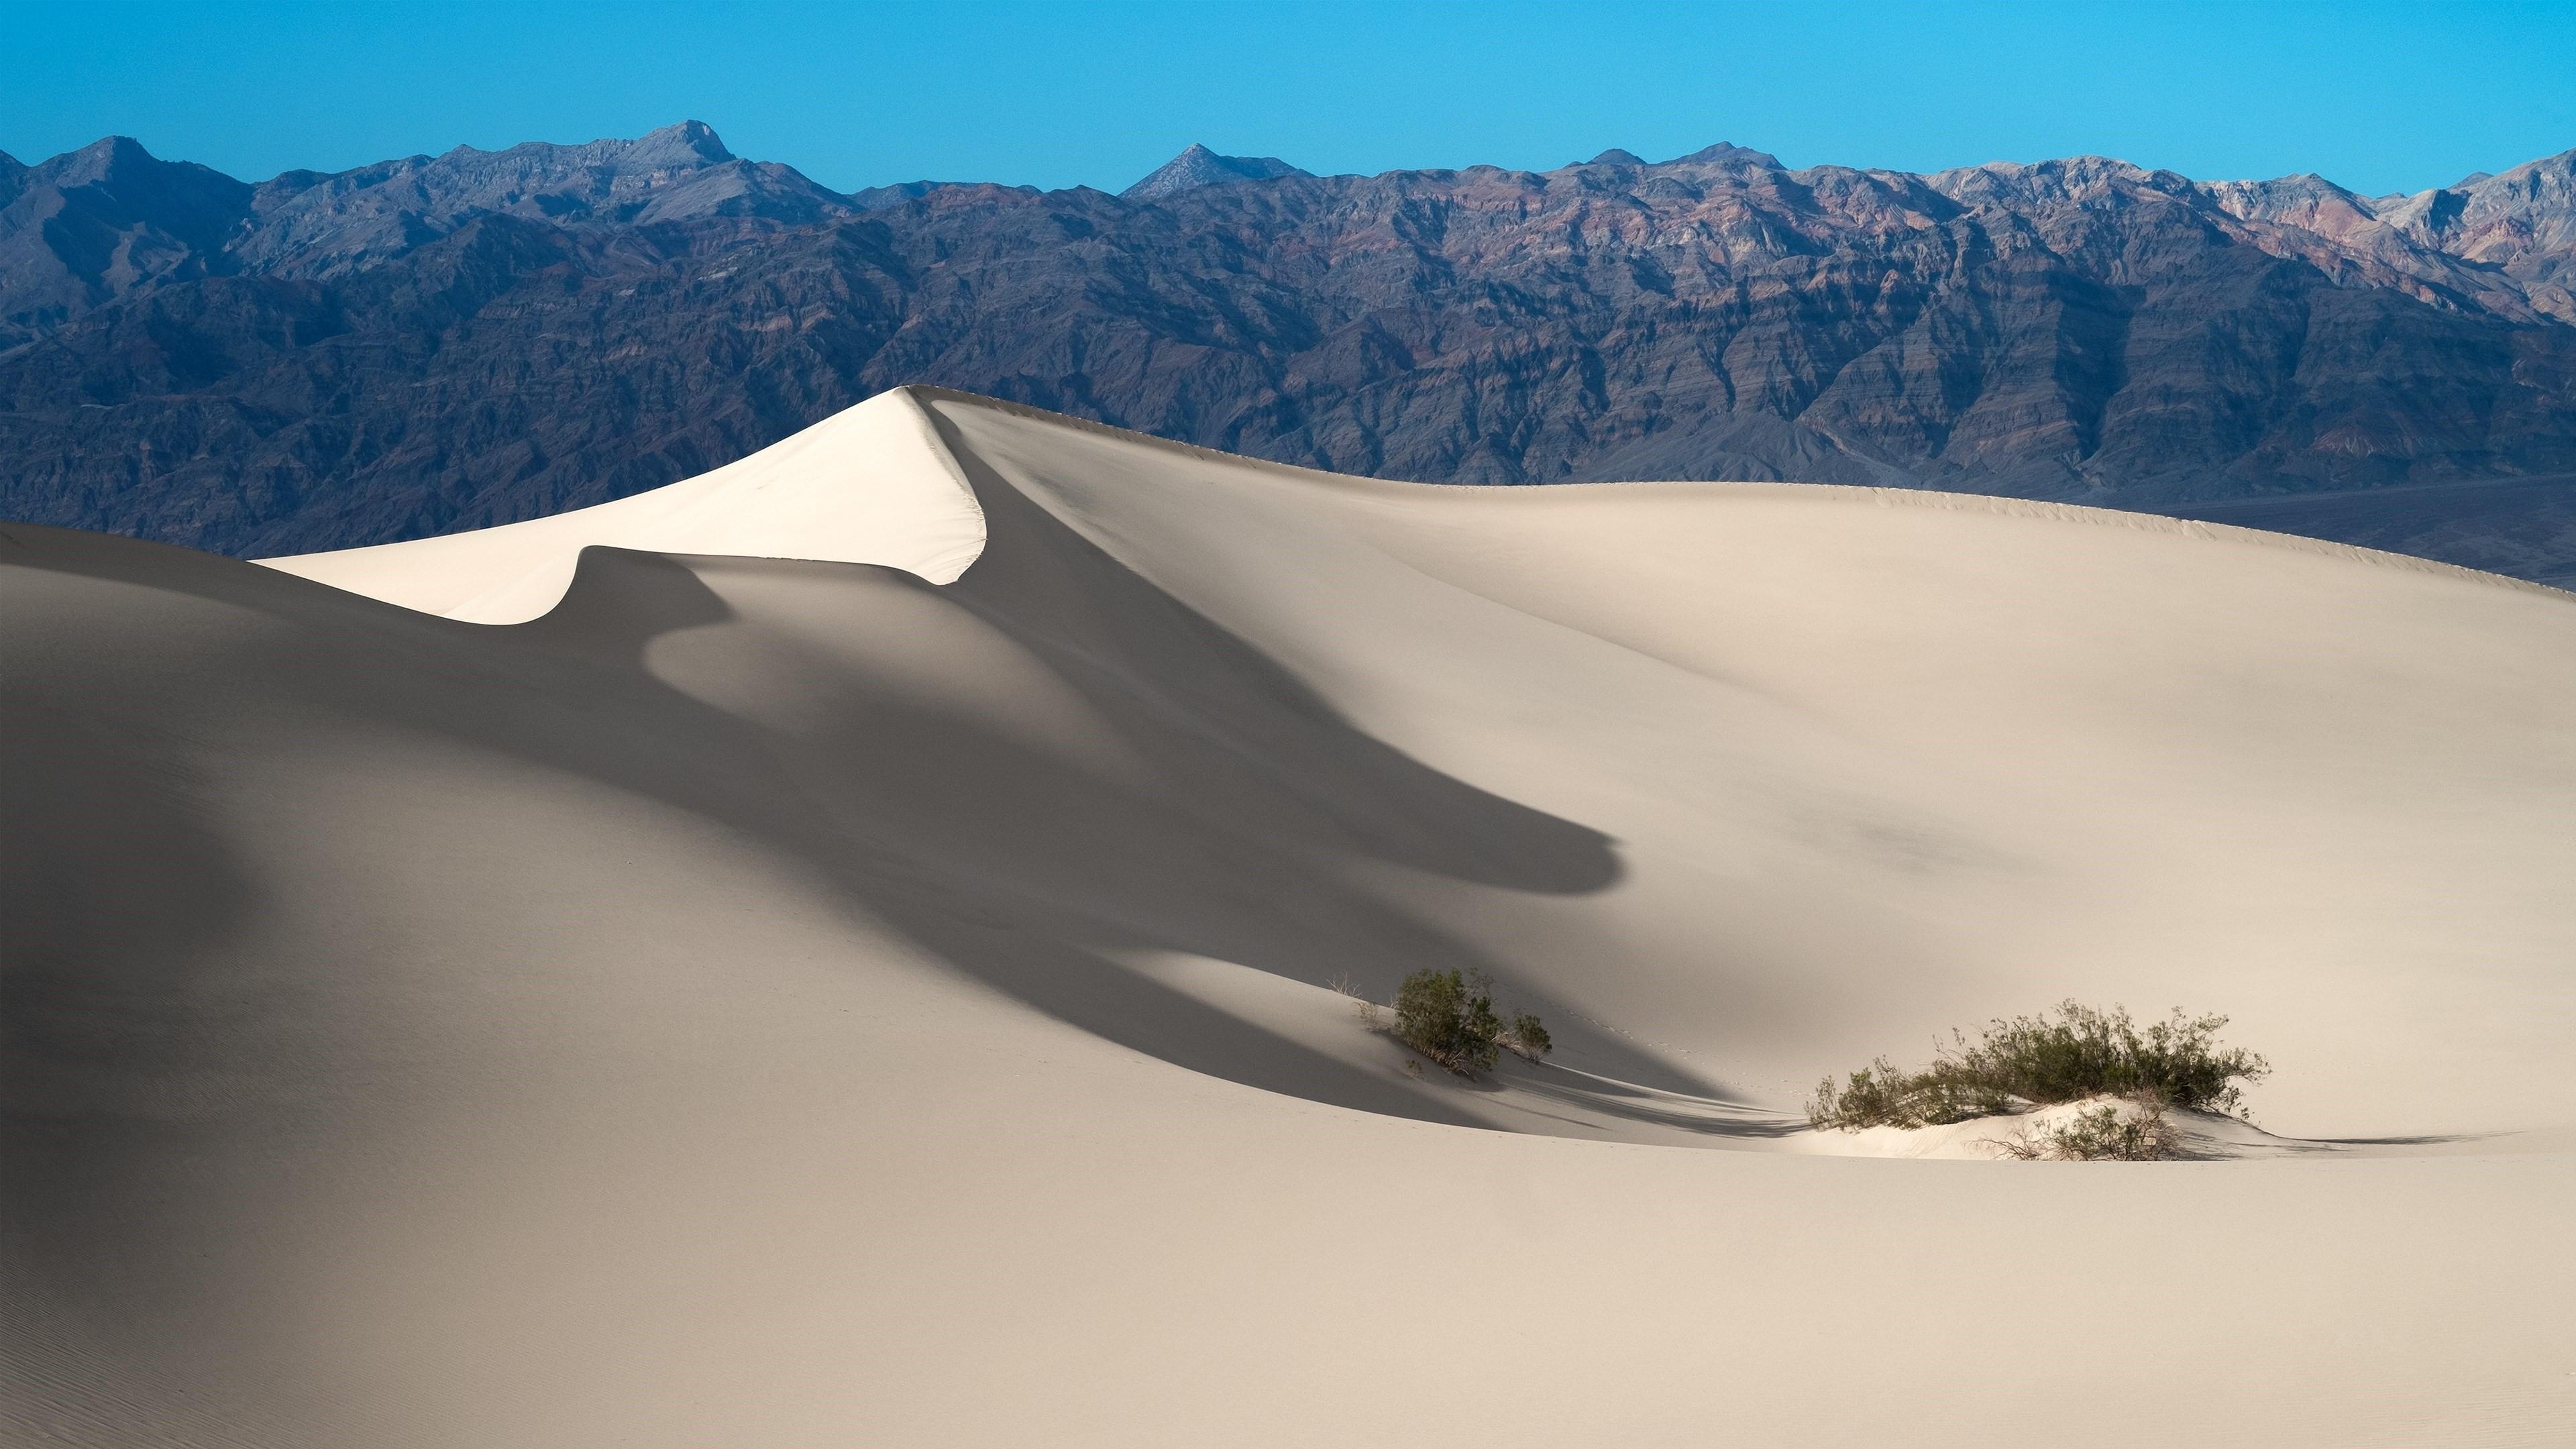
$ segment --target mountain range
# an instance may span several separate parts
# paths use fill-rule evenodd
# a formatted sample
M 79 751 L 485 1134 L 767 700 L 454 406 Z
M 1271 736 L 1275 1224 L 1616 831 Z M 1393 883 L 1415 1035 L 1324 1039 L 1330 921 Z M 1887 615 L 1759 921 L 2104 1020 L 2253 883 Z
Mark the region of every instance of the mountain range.
M 893 385 L 934 382 L 1263 458 L 1378 476 L 1467 483 L 1702 477 L 1866 483 L 2022 496 L 2253 522 L 2570 583 L 2576 568 L 2576 150 L 2413 196 L 2362 196 L 2314 176 L 2211 183 L 2095 157 L 1917 173 L 1784 164 L 1734 144 L 1654 163 L 1620 150 L 1542 173 L 1486 166 L 1333 177 L 1193 147 L 1122 194 L 928 181 L 840 194 L 783 165 L 743 160 L 695 121 L 632 140 L 456 151 L 249 184 L 114 137 L 31 166 L 0 156 L 0 517 L 138 535 L 236 555 L 312 551 L 521 519 L 640 491 L 723 464 Z

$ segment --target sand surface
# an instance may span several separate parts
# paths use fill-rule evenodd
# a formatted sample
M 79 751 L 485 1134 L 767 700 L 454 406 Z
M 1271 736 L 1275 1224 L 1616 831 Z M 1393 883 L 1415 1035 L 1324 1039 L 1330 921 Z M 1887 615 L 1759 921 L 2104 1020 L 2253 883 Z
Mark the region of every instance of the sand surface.
M 87 1447 L 1096 1445 L 2559 1445 L 2576 1437 L 2576 639 L 2576 598 L 2487 576 L 2222 527 L 1958 497 L 1788 485 L 1631 485 L 1475 490 L 1370 482 L 1232 459 L 951 393 L 903 390 L 698 481 L 509 529 L 256 565 L 107 537 L 0 525 L 0 921 L 0 1442 Z M 1996 1163 L 1932 1138 L 1806 1132 L 1797 1108 L 1819 1075 L 2065 997 L 2224 1013 L 2277 1070 L 2251 1097 L 2260 1129 L 2203 1124 L 2195 1162 Z M 1413 1074 L 1332 982 L 1380 997 L 1422 965 L 1480 968 L 1550 1023 L 1557 1054 L 1474 1082 Z

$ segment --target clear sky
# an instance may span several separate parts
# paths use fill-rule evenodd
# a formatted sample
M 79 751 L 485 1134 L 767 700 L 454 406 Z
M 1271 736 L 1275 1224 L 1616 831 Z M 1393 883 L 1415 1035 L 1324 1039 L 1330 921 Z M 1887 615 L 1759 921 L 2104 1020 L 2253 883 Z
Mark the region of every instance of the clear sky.
M 0 1 L 0 149 L 29 162 L 115 132 L 251 180 L 297 166 L 328 170 L 454 146 L 626 136 L 689 117 L 712 123 L 737 154 L 789 163 L 839 190 L 924 177 L 1118 189 L 1195 140 L 1227 153 L 1277 155 L 1320 173 L 1491 163 L 1545 169 L 1619 146 L 1658 160 L 1725 139 L 1773 152 L 1793 167 L 1824 162 L 1912 169 L 2098 152 L 2210 179 L 2316 172 L 2366 193 L 2415 190 L 2576 147 L 2576 3 L 2414 3 L 1699 4 L 1462 4 L 1024 3 L 996 0 L 837 5 L 616 3 L 190 4 Z

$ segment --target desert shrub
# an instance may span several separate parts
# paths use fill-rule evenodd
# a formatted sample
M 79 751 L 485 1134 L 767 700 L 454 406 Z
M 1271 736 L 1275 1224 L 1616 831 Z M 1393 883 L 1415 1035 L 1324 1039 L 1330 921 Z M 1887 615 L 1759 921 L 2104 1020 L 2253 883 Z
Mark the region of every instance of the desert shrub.
M 1540 1018 L 1533 1013 L 1521 1012 L 1515 1014 L 1501 1036 L 1501 1043 L 1533 1064 L 1546 1056 L 1552 1049 L 1552 1041 Z
M 2151 1093 L 2134 1094 L 2126 1112 L 2116 1103 L 2105 1103 L 2080 1110 L 2064 1121 L 2035 1132 L 2025 1129 L 1993 1143 L 2005 1156 L 2020 1160 L 2091 1161 L 2157 1161 L 2178 1156 L 2181 1137 L 2165 1114 L 2163 1102 Z
M 1328 983 L 1329 989 L 1353 1001 L 1355 1014 L 1365 1027 L 1372 1031 L 1379 1029 L 1382 1024 L 1381 1006 L 1363 994 L 1355 979 L 1347 971 L 1337 975 Z
M 1482 974 L 1424 969 L 1408 975 L 1400 985 L 1395 1004 L 1395 1034 L 1408 1045 L 1450 1071 L 1463 1075 L 1494 1066 L 1502 1023 L 1494 1010 L 1488 982 Z
M 1919 1095 L 1908 1078 L 1883 1057 L 1851 1073 L 1840 1088 L 1830 1075 L 1823 1080 L 1807 1107 L 1811 1123 L 1818 1127 L 1852 1127 L 1883 1124 L 1920 1125 L 1925 1115 L 1922 1104 L 1912 1099 Z
M 2106 1012 L 2064 1002 L 2054 1020 L 2044 1014 L 1995 1022 L 1975 1046 L 1958 1041 L 1953 1057 L 1960 1076 L 1982 1085 L 1982 1090 L 2041 1104 L 2077 1100 L 2094 1095 L 2146 1093 L 2173 1107 L 2236 1112 L 2243 1106 L 2238 1081 L 2254 1082 L 2270 1070 L 2263 1058 L 2241 1049 L 2220 1047 L 2215 1037 L 2228 1018 L 2214 1015 L 2190 1019 L 2177 1009 L 2169 1019 L 2138 1030 L 2122 1007 Z
M 1504 1047 L 1535 1063 L 1552 1051 L 1552 1040 L 1538 1014 L 1518 1011 L 1506 1021 L 1494 1004 L 1490 978 L 1480 971 L 1423 970 L 1404 977 L 1392 1005 L 1392 1034 L 1419 1053 L 1456 1074 L 1469 1075 L 1495 1066 Z M 1371 1031 L 1388 1028 L 1375 1003 L 1362 999 L 1359 1004 L 1360 1018 Z M 1333 988 L 1352 994 L 1343 980 L 1336 980 Z M 1408 1061 L 1407 1071 L 1418 1076 L 1419 1066 Z
M 2186 1017 L 2182 1012 L 2140 1029 L 2120 1006 L 2105 1012 L 2068 1000 L 2051 1013 L 1996 1020 L 1973 1042 L 1955 1030 L 1929 1067 L 1913 1072 L 1898 1071 L 1883 1057 L 1838 1083 L 1828 1075 L 1809 1104 L 1809 1119 L 1818 1128 L 1920 1127 L 2104 1095 L 2145 1095 L 2166 1106 L 2241 1113 L 2241 1084 L 2257 1081 L 2270 1071 L 2263 1057 L 2216 1041 L 2225 1016 Z

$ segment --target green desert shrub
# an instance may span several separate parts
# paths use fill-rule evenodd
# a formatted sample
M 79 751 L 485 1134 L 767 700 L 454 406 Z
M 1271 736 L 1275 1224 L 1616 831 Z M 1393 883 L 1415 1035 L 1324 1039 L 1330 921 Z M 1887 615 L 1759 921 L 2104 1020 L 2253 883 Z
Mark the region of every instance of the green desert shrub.
M 1546 1056 L 1552 1049 L 1552 1041 L 1541 1020 L 1535 1013 L 1521 1012 L 1514 1015 L 1500 1038 L 1503 1044 L 1525 1059 L 1534 1063 Z
M 1929 1067 L 1901 1072 L 1882 1057 L 1838 1082 L 1828 1075 L 1809 1104 L 1809 1119 L 1818 1128 L 1919 1127 L 2106 1095 L 2140 1095 L 2171 1107 L 2241 1113 L 2241 1085 L 2259 1081 L 2270 1069 L 2262 1056 L 2217 1042 L 2226 1016 L 2187 1017 L 2177 1009 L 2169 1020 L 2138 1027 L 2122 1007 L 2101 1011 L 2069 1000 L 2050 1013 L 1995 1020 L 1974 1042 L 1955 1030 Z
M 1994 1143 L 2004 1156 L 2020 1160 L 2088 1161 L 2156 1161 L 2175 1157 L 2180 1149 L 2180 1135 L 2165 1114 L 2163 1102 L 2150 1093 L 2133 1094 L 2126 1111 L 2115 1101 L 2084 1108 L 2064 1120 L 2037 1131 L 2024 1130 Z
M 1515 1012 L 1507 1021 L 1495 1006 L 1490 978 L 1480 971 L 1424 969 L 1404 977 L 1392 1005 L 1392 1035 L 1424 1056 L 1459 1076 L 1494 1067 L 1505 1047 L 1536 1063 L 1553 1049 L 1550 1037 L 1538 1014 Z M 1386 1025 L 1375 1004 L 1361 1000 L 1361 1019 L 1373 1031 Z M 1338 980 L 1334 988 L 1356 996 Z M 1418 1075 L 1418 1068 L 1408 1063 L 1408 1070 Z
M 1923 1094 L 1908 1075 L 1899 1071 L 1883 1056 L 1850 1074 L 1839 1088 L 1830 1075 L 1822 1081 L 1807 1110 L 1812 1124 L 1820 1128 L 1887 1124 L 1918 1125 L 1927 1118 L 1924 1104 L 1914 1099 Z
M 1482 974 L 1424 969 L 1408 975 L 1401 984 L 1395 1002 L 1395 1036 L 1444 1068 L 1462 1075 L 1493 1067 L 1498 1057 L 1498 1039 L 1504 1026 L 1494 1009 L 1488 983 Z

